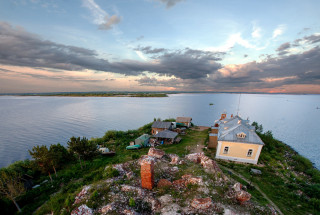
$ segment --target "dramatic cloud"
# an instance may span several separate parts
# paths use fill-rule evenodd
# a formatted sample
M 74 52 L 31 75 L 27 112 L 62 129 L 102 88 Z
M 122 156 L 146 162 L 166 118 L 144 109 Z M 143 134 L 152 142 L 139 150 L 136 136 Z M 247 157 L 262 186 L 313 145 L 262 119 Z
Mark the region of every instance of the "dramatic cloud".
M 166 7 L 166 8 L 170 8 L 174 6 L 176 4 L 185 0 L 156 0 L 159 1 L 167 6 Z
M 87 69 L 124 74 L 125 75 L 139 75 L 146 71 L 156 73 L 160 75 L 173 76 L 184 79 L 196 79 L 205 77 L 209 74 L 216 72 L 222 65 L 216 62 L 220 60 L 223 53 L 216 53 L 198 50 L 186 49 L 176 51 L 166 52 L 156 57 L 153 62 L 144 62 L 129 60 L 125 60 L 117 62 L 109 62 L 108 60 L 99 58 L 95 51 L 73 46 L 68 46 L 41 39 L 36 35 L 27 32 L 21 28 L 14 28 L 10 25 L 6 23 L 0 23 L 0 64 L 19 66 L 26 66 L 36 68 L 48 68 L 75 71 L 81 71 Z M 151 53 L 156 51 L 151 47 L 143 50 Z
M 289 42 L 285 43 L 279 46 L 276 51 L 280 52 L 277 54 L 282 55 L 286 54 L 289 52 L 287 51 L 291 46 L 292 45 L 291 44 Z
M 305 43 L 314 44 L 320 42 L 320 34 L 314 34 L 312 35 L 303 37 L 303 38 L 295 40 L 295 46 L 299 46 L 301 42 L 302 44 Z
M 286 56 L 279 58 L 269 58 L 262 62 L 261 63 L 253 62 L 241 65 L 237 65 L 233 67 L 225 67 L 218 73 L 212 77 L 212 80 L 217 83 L 223 83 L 224 87 L 233 86 L 246 86 L 249 88 L 267 88 L 278 87 L 283 85 L 304 84 L 320 84 L 320 47 L 316 47 L 303 53 Z
M 113 26 L 113 25 L 117 24 L 121 21 L 121 17 L 119 17 L 115 15 L 114 15 L 110 17 L 107 14 L 104 19 L 104 22 L 103 23 L 99 25 L 99 29 L 102 30 L 108 30 L 112 28 Z
M 134 50 L 139 51 L 140 51 L 145 54 L 155 54 L 162 53 L 168 50 L 164 49 L 165 48 L 152 48 L 151 46 L 141 47 L 140 46 Z

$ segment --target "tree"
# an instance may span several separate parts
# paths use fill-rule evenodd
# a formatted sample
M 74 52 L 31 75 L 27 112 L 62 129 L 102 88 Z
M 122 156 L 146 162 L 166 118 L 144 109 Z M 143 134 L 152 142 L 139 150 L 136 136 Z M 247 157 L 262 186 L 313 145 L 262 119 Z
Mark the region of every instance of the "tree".
M 252 123 L 252 127 L 253 125 L 255 127 L 255 131 L 258 133 L 262 134 L 263 130 L 263 127 L 260 123 L 260 125 L 256 122 L 255 121 Z
M 80 137 L 71 137 L 67 144 L 68 144 L 68 147 L 69 151 L 77 155 L 82 169 L 83 167 L 81 161 L 82 160 L 89 160 L 96 156 L 98 151 L 97 150 L 97 145 L 93 142 L 88 141 L 88 139 L 84 137 L 81 140 Z
M 56 168 L 60 168 L 63 164 L 69 160 L 69 154 L 66 148 L 59 143 L 57 145 L 51 144 L 53 145 L 50 145 L 49 153 L 49 157 L 51 161 L 51 163 L 56 175 Z
M 52 167 L 53 166 L 54 170 L 55 170 L 54 166 L 52 164 L 52 161 L 48 148 L 44 145 L 40 146 L 34 146 L 32 149 L 32 151 L 29 150 L 30 155 L 35 159 L 35 161 L 40 169 L 43 173 L 48 173 L 49 176 L 51 181 L 52 181 L 50 170 Z
M 16 198 L 22 194 L 25 191 L 24 186 L 19 175 L 15 172 L 10 172 L 2 170 L 0 174 L 0 193 L 12 201 L 15 205 L 19 212 L 21 212 L 21 210 L 17 202 L 16 203 Z

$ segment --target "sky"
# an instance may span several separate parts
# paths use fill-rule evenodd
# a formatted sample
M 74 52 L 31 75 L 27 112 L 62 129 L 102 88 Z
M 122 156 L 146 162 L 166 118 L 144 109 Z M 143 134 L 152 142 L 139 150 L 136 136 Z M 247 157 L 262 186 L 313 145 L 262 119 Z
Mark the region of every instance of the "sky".
M 320 0 L 271 0 L 267 1 L 247 0 L 119 0 L 0 0 L 0 93 L 70 92 L 107 91 L 186 91 L 231 92 L 296 93 L 320 93 Z

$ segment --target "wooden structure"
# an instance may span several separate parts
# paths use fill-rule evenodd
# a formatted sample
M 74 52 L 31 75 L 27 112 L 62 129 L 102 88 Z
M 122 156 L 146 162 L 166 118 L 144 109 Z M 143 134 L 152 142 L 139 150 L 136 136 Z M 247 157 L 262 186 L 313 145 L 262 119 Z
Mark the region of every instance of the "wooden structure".
M 155 121 L 152 125 L 152 127 L 151 125 L 152 129 L 151 133 L 152 135 L 156 135 L 159 132 L 166 130 L 172 130 L 172 123 L 170 122 Z
M 153 136 L 156 138 L 156 142 L 158 143 L 165 144 L 173 144 L 175 142 L 176 138 L 178 135 L 178 133 L 176 132 L 171 131 L 167 130 L 166 130 L 159 132 L 155 135 Z
M 176 119 L 176 123 L 179 125 L 183 125 L 189 128 L 190 126 L 191 128 L 192 118 L 190 117 L 177 117 Z

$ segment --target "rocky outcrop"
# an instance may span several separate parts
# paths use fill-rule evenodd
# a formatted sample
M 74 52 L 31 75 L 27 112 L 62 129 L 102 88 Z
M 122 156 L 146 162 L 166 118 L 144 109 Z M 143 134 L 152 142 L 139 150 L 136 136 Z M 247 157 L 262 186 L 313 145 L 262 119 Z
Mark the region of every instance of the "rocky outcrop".
M 191 205 L 194 208 L 200 210 L 204 210 L 209 208 L 213 206 L 212 200 L 209 196 L 208 198 L 196 198 L 192 200 Z
M 87 205 L 84 204 L 75 209 L 71 212 L 71 215 L 93 215 L 93 213 L 92 209 L 87 206 Z
M 140 196 L 144 195 L 145 194 L 143 189 L 139 188 L 141 187 L 136 187 L 128 185 L 122 185 L 121 187 L 121 191 L 126 192 L 134 192 L 138 194 Z
M 160 179 L 157 185 L 157 188 L 170 187 L 172 186 L 172 184 L 169 180 L 165 179 Z
M 75 198 L 75 200 L 74 204 L 79 204 L 81 201 L 86 199 L 87 197 L 88 199 L 89 189 L 91 188 L 90 184 L 89 186 L 85 186 L 81 191 Z
M 165 155 L 165 152 L 162 150 L 154 148 L 150 148 L 148 154 L 148 156 L 154 157 L 160 159 Z
M 235 183 L 232 188 L 229 192 L 228 196 L 231 198 L 233 198 L 237 200 L 240 204 L 243 204 L 251 199 L 251 194 L 243 190 L 242 189 L 242 185 L 238 182 L 239 183 Z

